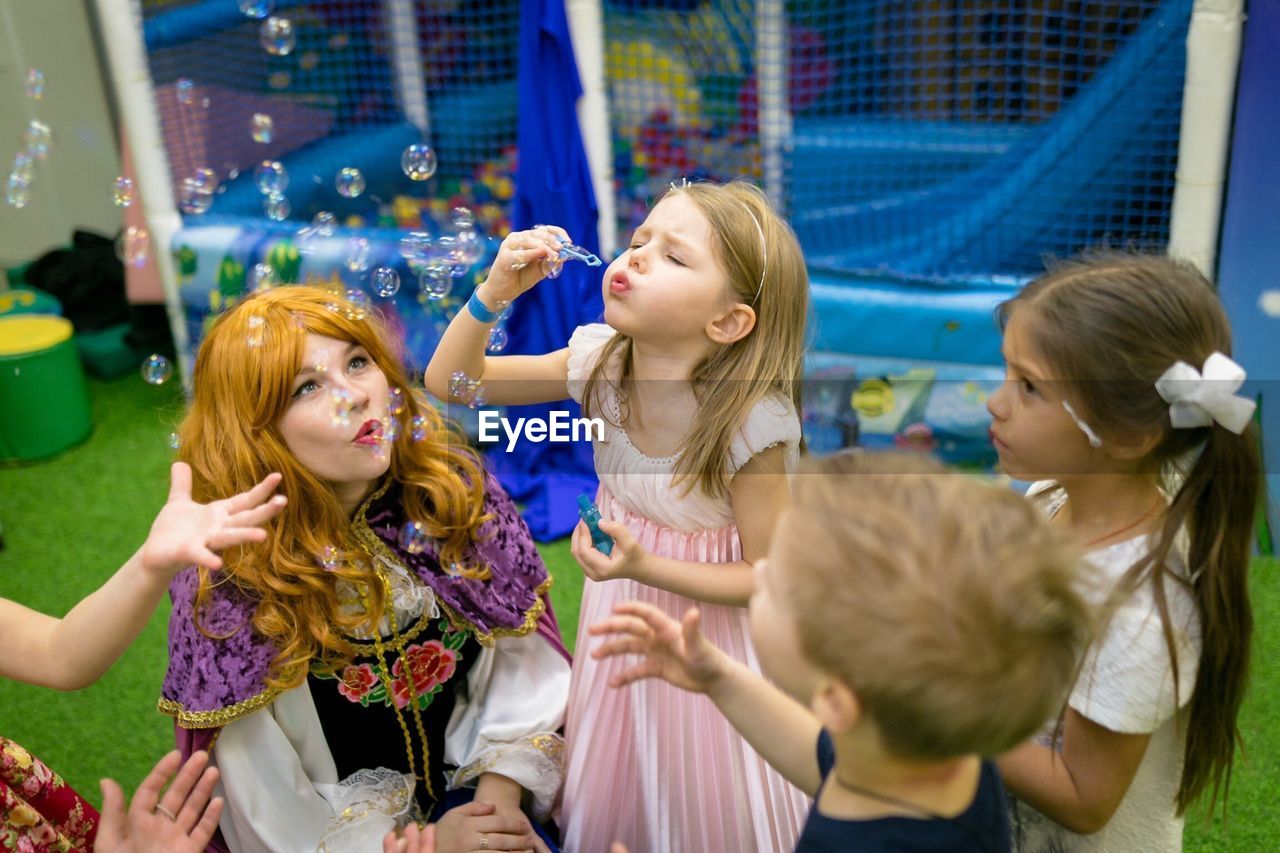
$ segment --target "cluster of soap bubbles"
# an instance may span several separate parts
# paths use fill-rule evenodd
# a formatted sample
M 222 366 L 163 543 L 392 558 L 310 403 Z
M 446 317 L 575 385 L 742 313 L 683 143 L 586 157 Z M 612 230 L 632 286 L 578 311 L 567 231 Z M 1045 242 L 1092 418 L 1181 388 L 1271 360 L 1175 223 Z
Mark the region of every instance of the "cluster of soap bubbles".
M 15 208 L 23 208 L 30 202 L 32 182 L 34 178 L 36 161 L 47 159 L 52 140 L 52 129 L 39 119 L 31 119 L 23 133 L 22 146 L 15 154 L 7 184 L 6 199 L 8 204 Z M 44 73 L 36 69 L 29 69 L 26 79 L 26 94 L 33 102 L 42 100 L 44 93 Z
M 463 371 L 456 371 L 451 376 L 449 386 L 449 397 L 465 404 L 468 408 L 473 410 L 482 407 L 486 404 L 486 396 L 481 379 L 471 377 Z
M 214 193 L 219 189 L 217 177 L 213 170 L 208 168 L 198 168 L 193 175 L 184 178 L 179 188 L 179 207 L 185 213 L 192 215 L 199 215 L 208 211 L 212 205 Z

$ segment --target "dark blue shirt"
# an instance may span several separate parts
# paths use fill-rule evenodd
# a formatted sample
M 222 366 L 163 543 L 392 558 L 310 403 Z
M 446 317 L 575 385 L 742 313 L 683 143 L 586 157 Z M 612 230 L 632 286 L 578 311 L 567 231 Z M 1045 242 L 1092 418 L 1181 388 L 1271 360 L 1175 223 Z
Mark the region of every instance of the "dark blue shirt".
M 956 851 L 960 853 L 1008 853 L 1011 849 L 1010 831 L 1003 785 L 994 763 L 986 759 L 982 764 L 979 786 L 972 804 L 962 813 L 950 819 L 896 816 L 864 820 L 833 819 L 820 813 L 815 801 L 796 849 L 797 853 L 839 853 L 879 851 L 908 851 L 912 853 L 928 851 Z M 823 729 L 817 744 L 817 757 L 824 787 L 835 764 L 834 746 L 829 733 Z

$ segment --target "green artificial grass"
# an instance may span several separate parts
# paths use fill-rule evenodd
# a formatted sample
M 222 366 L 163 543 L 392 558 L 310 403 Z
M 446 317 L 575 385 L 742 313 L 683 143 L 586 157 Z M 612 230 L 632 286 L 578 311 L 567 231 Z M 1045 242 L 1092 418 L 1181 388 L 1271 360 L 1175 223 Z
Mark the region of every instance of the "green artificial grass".
M 165 500 L 171 454 L 167 440 L 181 413 L 181 395 L 175 383 L 155 388 L 130 375 L 110 382 L 90 381 L 95 428 L 88 442 L 52 460 L 18 467 L 0 467 L 0 519 L 7 548 L 0 552 L 0 595 L 59 616 L 113 573 L 144 540 L 153 517 Z M 0 679 L 0 734 L 29 748 L 96 804 L 99 777 L 117 778 L 130 793 L 158 758 L 172 747 L 172 722 L 154 709 L 166 663 L 165 632 L 169 604 L 163 603 L 135 644 L 99 683 L 79 692 L 61 693 Z M 1240 719 L 1248 754 L 1238 761 L 1232 784 L 1229 825 L 1224 827 L 1219 816 L 1204 822 L 1205 803 L 1189 818 L 1185 838 L 1187 851 L 1270 850 L 1280 831 L 1271 793 L 1280 783 L 1280 594 L 1275 583 L 1277 560 L 1257 559 L 1252 580 L 1257 629 L 1251 690 Z M 573 647 L 583 577 L 564 540 L 540 547 L 553 579 L 552 598 L 566 644 Z

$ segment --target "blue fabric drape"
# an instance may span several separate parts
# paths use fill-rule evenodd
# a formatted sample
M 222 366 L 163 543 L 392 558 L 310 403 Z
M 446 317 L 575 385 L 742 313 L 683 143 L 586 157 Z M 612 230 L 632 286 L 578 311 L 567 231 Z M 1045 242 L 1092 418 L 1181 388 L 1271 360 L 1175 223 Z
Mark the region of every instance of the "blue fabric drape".
M 518 158 L 512 228 L 525 230 L 535 224 L 554 224 L 565 228 L 577 244 L 598 254 L 597 208 L 587 159 L 576 115 L 576 104 L 583 91 L 575 62 L 563 0 L 528 0 L 522 3 L 518 76 L 519 108 L 517 132 Z M 510 454 L 502 446 L 490 451 L 490 466 L 512 497 L 526 506 L 523 514 L 535 538 L 542 541 L 566 536 L 577 522 L 576 495 L 584 491 L 594 496 L 596 484 L 590 443 L 532 443 L 522 440 Z M 508 323 L 509 343 L 505 354 L 542 354 L 564 347 L 576 326 L 598 320 L 602 313 L 601 283 L 604 266 L 593 268 L 571 260 L 558 279 L 544 281 L 517 301 Z M 550 405 L 509 407 L 508 418 L 547 418 L 551 410 L 567 411 L 571 418 L 581 414 L 572 400 Z

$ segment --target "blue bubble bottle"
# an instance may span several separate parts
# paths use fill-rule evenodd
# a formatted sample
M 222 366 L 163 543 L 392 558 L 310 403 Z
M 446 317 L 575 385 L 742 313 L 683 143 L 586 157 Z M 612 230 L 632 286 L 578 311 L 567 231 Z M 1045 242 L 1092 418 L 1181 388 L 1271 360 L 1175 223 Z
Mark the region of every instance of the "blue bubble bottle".
M 614 542 L 612 538 L 598 527 L 601 516 L 598 508 L 585 493 L 577 496 L 578 515 L 589 527 L 593 545 L 596 549 L 607 556 L 611 554 Z

